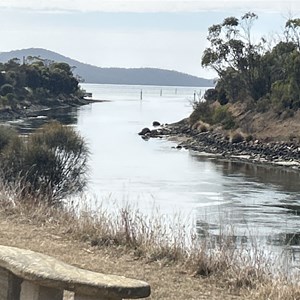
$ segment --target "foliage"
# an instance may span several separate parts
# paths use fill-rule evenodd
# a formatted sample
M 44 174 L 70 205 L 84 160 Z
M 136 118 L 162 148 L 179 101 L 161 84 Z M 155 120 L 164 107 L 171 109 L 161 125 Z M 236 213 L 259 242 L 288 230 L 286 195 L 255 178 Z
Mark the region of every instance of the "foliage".
M 12 129 L 8 126 L 0 126 L 0 152 L 9 145 L 14 138 L 18 136 L 17 135 L 16 131 Z
M 214 124 L 218 124 L 222 125 L 225 129 L 230 129 L 234 127 L 235 125 L 234 119 L 227 106 L 213 105 L 206 101 L 201 101 L 194 103 L 194 110 L 192 114 L 190 116 L 190 122 L 193 126 L 197 121 L 201 120 L 202 122 L 207 123 L 214 125 Z
M 38 195 L 43 195 L 44 199 L 50 204 L 54 204 L 58 203 L 64 198 L 69 195 L 80 191 L 85 187 L 86 181 L 88 150 L 85 142 L 71 127 L 67 127 L 57 123 L 50 123 L 38 130 L 27 138 L 21 137 L 15 132 L 2 127 L 0 130 L 0 153 L 1 159 L 0 164 L 2 171 L 2 179 L 8 182 L 21 181 L 21 188 L 25 194 Z
M 213 88 L 209 88 L 211 89 L 207 89 L 204 94 L 203 98 L 207 101 L 213 102 L 214 101 L 218 99 L 218 92 Z
M 242 134 L 238 132 L 237 132 L 233 134 L 231 141 L 233 144 L 236 143 L 240 143 L 244 141 L 244 138 Z
M 208 130 L 207 126 L 205 124 L 201 124 L 199 129 L 201 133 L 202 132 L 207 132 Z
M 191 124 L 195 124 L 196 122 L 200 120 L 206 123 L 212 123 L 212 109 L 208 102 L 206 101 L 198 101 L 192 104 L 194 109 L 192 113 L 189 118 Z
M 219 106 L 214 109 L 213 116 L 212 115 L 213 124 L 222 124 L 225 130 L 232 129 L 235 125 L 235 123 L 232 114 L 228 111 L 228 107 L 226 106 Z
M 272 109 L 279 112 L 283 110 L 298 110 L 300 107 L 300 19 L 289 19 L 286 23 L 282 38 L 272 47 L 266 47 L 272 44 L 262 37 L 258 42 L 254 43 L 252 37 L 251 31 L 257 16 L 255 13 L 249 12 L 239 18 L 233 17 L 226 18 L 220 24 L 212 25 L 208 30 L 208 40 L 211 44 L 204 52 L 202 58 L 202 66 L 212 68 L 218 73 L 219 77 L 215 89 L 218 94 L 216 97 L 222 106 L 230 102 L 245 101 L 252 102 L 256 111 L 263 112 Z
M 4 96 L 10 93 L 14 93 L 13 92 L 14 89 L 12 85 L 7 83 L 8 84 L 3 84 L 0 89 L 0 92 L 2 96 Z
M 27 57 L 22 65 L 18 59 L 12 59 L 5 64 L 0 63 L 0 103 L 4 104 L 12 99 L 16 102 L 15 107 L 22 106 L 24 101 L 29 101 L 35 103 L 39 103 L 43 101 L 51 104 L 51 100 L 61 98 L 61 99 L 70 97 L 70 95 L 80 95 L 79 83 L 72 73 L 72 69 L 67 63 L 62 63 L 52 62 L 48 60 L 44 60 L 38 57 Z
M 251 141 L 253 141 L 254 137 L 251 135 L 247 135 L 245 138 L 245 140 L 247 143 Z

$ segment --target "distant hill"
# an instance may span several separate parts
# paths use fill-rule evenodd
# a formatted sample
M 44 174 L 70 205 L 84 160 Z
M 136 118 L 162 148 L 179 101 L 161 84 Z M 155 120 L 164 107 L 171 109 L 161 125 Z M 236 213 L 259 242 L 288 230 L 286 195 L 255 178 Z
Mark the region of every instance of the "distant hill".
M 113 84 L 147 85 L 172 86 L 184 86 L 207 87 L 213 86 L 213 80 L 201 78 L 183 73 L 175 71 L 153 68 L 103 68 L 80 62 L 51 51 L 40 48 L 32 48 L 28 49 L 17 50 L 13 51 L 0 53 L 0 62 L 6 62 L 13 58 L 17 58 L 22 61 L 23 57 L 32 56 L 39 56 L 44 59 L 52 60 L 58 62 L 65 62 L 72 66 L 76 67 L 74 73 L 83 78 L 85 82 L 90 83 Z

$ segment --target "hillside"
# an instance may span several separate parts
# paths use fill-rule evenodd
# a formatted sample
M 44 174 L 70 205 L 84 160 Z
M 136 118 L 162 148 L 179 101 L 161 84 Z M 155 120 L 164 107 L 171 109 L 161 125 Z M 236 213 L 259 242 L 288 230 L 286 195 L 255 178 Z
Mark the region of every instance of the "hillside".
M 154 68 L 134 68 L 130 69 L 122 68 L 103 68 L 83 63 L 59 54 L 55 52 L 39 48 L 32 48 L 28 49 L 17 50 L 13 51 L 0 53 L 0 62 L 6 62 L 10 59 L 17 58 L 22 61 L 23 57 L 32 56 L 39 56 L 44 59 L 47 59 L 58 62 L 65 62 L 72 66 L 76 67 L 74 71 L 75 74 L 83 78 L 85 82 L 91 83 L 112 84 L 148 85 L 173 86 L 185 86 L 208 87 L 213 86 L 213 80 L 205 79 L 179 72 Z

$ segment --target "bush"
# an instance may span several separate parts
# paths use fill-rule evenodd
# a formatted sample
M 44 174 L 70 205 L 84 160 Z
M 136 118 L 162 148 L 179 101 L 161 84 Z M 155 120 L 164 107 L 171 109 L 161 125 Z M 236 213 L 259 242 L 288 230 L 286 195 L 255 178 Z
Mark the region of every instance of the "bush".
M 244 141 L 244 138 L 242 134 L 237 132 L 233 134 L 231 141 L 233 144 L 236 143 L 240 143 Z
M 20 181 L 20 187 L 25 195 L 42 195 L 47 202 L 52 205 L 59 204 L 67 196 L 82 191 L 86 184 L 88 149 L 85 142 L 71 127 L 67 127 L 57 123 L 52 123 L 43 127 L 33 134 L 27 139 L 15 135 L 7 143 L 4 137 L 0 165 L 2 167 L 3 179 L 10 182 Z
M 232 114 L 228 111 L 228 107 L 226 106 L 219 106 L 214 110 L 213 117 L 213 123 L 216 124 L 222 124 L 225 130 L 232 129 L 235 125 L 235 123 Z
M 261 113 L 265 113 L 266 112 L 270 109 L 271 105 L 271 100 L 268 98 L 262 98 L 258 100 L 256 104 L 256 110 Z
M 201 133 L 202 132 L 207 132 L 208 130 L 207 126 L 205 124 L 201 124 L 199 129 Z
M 196 123 L 196 122 L 200 120 L 206 123 L 211 123 L 212 121 L 212 110 L 209 104 L 205 101 L 201 101 L 193 103 L 193 106 L 194 110 L 190 116 L 190 124 L 192 125 Z
M 10 127 L 6 126 L 0 126 L 0 153 L 6 146 L 7 148 L 8 144 L 12 142 L 12 140 L 18 136 L 17 132 Z
M 1 86 L 0 91 L 1 95 L 4 96 L 10 93 L 13 93 L 14 91 L 14 89 L 12 85 L 8 84 L 5 84 Z
M 204 95 L 204 99 L 207 101 L 212 102 L 218 99 L 218 91 L 216 90 L 217 89 L 211 88 L 207 90 L 206 90 Z
M 207 102 L 206 101 L 204 102 L 200 102 L 194 103 L 194 110 L 192 114 L 190 116 L 190 124 L 193 125 L 197 122 L 201 120 L 202 122 L 210 124 L 219 124 L 221 125 L 227 130 L 234 128 L 235 124 L 234 119 L 230 111 L 228 111 L 228 107 L 226 106 L 215 105 L 211 105 Z
M 251 135 L 247 135 L 245 139 L 246 143 L 247 142 L 253 141 L 254 137 Z

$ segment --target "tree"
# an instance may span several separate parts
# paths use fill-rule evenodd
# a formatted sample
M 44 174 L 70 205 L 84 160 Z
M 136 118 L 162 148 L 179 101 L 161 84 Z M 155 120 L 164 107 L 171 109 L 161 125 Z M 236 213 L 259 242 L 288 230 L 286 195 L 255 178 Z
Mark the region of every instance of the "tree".
M 256 99 L 256 87 L 255 85 L 258 74 L 257 70 L 260 65 L 260 61 L 263 50 L 262 43 L 256 44 L 252 43 L 251 30 L 254 22 L 257 18 L 257 15 L 251 12 L 248 12 L 239 19 L 235 17 L 231 17 L 225 18 L 221 24 L 214 25 L 209 28 L 208 38 L 207 38 L 210 43 L 210 47 L 205 50 L 202 57 L 202 67 L 212 67 L 221 78 L 229 71 L 232 77 L 240 78 L 239 83 L 243 89 L 247 89 L 249 94 Z
M 10 107 L 17 111 L 21 107 L 27 107 L 28 103 L 32 102 L 44 105 L 51 105 L 51 103 L 59 103 L 55 100 L 66 101 L 70 99 L 74 99 L 74 95 L 80 97 L 78 91 L 80 90 L 79 86 L 79 82 L 77 78 L 73 76 L 71 67 L 65 63 L 58 63 L 40 58 L 41 57 L 27 57 L 22 65 L 18 59 L 13 59 L 4 64 L 0 64 L 0 87 L 4 86 L 3 90 L 0 89 L 0 102 L 2 106 L 7 105 L 7 102 L 11 102 Z M 12 86 L 9 91 L 8 85 Z
M 218 73 L 219 77 L 215 89 L 218 94 L 213 97 L 217 98 L 221 105 L 225 105 L 229 102 L 246 101 L 251 104 L 249 107 L 253 108 L 260 112 L 265 112 L 271 109 L 280 115 L 285 110 L 293 110 L 288 114 L 283 115 L 293 115 L 292 111 L 300 109 L 300 19 L 290 19 L 286 21 L 283 38 L 274 44 L 268 42 L 266 39 L 262 38 L 259 43 L 253 43 L 251 35 L 251 29 L 257 17 L 254 13 L 248 12 L 240 18 L 232 17 L 225 18 L 222 23 L 211 26 L 208 31 L 208 38 L 210 45 L 204 52 L 202 58 L 202 66 L 212 68 Z M 266 45 L 270 45 L 269 49 Z
M 285 25 L 285 29 L 284 33 L 287 42 L 292 42 L 295 46 L 296 44 L 297 49 L 300 50 L 300 19 L 298 18 L 294 19 L 288 19 Z

